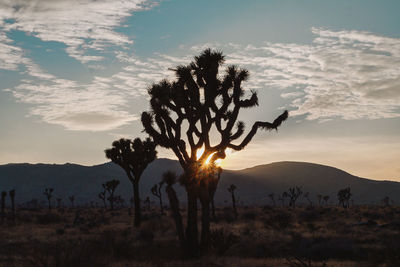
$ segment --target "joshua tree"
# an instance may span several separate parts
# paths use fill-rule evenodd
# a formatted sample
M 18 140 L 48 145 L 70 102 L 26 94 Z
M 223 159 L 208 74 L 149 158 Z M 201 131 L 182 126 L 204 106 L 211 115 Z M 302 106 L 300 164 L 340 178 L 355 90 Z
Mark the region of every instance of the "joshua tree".
M 323 197 L 323 199 L 325 203 L 326 206 L 328 203 L 328 201 L 330 197 L 327 195 Z
M 186 247 L 185 246 L 185 237 L 183 224 L 182 219 L 179 208 L 179 200 L 173 187 L 177 180 L 177 177 L 175 173 L 171 171 L 168 171 L 163 174 L 163 182 L 165 182 L 166 186 L 166 191 L 169 201 L 173 219 L 174 219 L 176 226 L 177 234 L 182 248 Z
M 160 203 L 160 210 L 161 214 L 164 214 L 163 208 L 162 197 L 161 189 L 164 183 L 162 180 L 159 184 L 155 184 L 151 189 L 152 194 L 158 198 Z
M 103 191 L 98 194 L 98 196 L 102 201 L 103 203 L 104 209 L 107 209 L 106 198 L 106 190 L 104 189 Z
M 271 199 L 273 206 L 276 206 L 274 193 L 271 193 L 267 196 Z
M 62 202 L 62 198 L 56 198 L 57 204 L 57 208 L 61 208 Z
M 390 205 L 390 198 L 387 196 L 386 196 L 381 200 L 383 205 L 387 207 L 388 206 Z
M 307 193 L 304 193 L 304 197 L 308 202 L 310 207 L 314 206 L 313 205 L 313 204 L 309 196 L 309 192 L 305 192 Z
M 150 212 L 151 208 L 151 202 L 149 197 L 147 196 L 145 200 L 144 199 L 144 204 L 148 205 L 147 206 L 147 210 L 149 210 Z
M 228 192 L 232 193 L 231 194 L 232 199 L 232 203 L 235 219 L 237 219 L 238 215 L 236 207 L 236 201 L 234 191 L 235 191 L 237 187 L 233 184 L 231 184 L 229 188 L 228 186 Z
M 75 198 L 74 195 L 69 196 L 68 198 L 71 203 L 71 207 L 73 208 L 74 206 L 74 202 Z
M 242 88 L 242 83 L 248 79 L 249 75 L 248 71 L 234 66 L 229 66 L 223 76 L 219 76 L 219 69 L 224 61 L 223 53 L 205 49 L 191 64 L 173 69 L 177 77 L 177 81 L 171 82 L 165 80 L 153 85 L 149 89 L 151 112 L 143 112 L 141 119 L 145 130 L 154 140 L 158 145 L 172 150 L 177 157 L 183 169 L 184 173 L 181 184 L 186 188 L 188 211 L 186 232 L 187 252 L 191 257 L 199 254 L 198 230 L 197 225 L 197 200 L 200 200 L 202 212 L 202 223 L 200 247 L 205 250 L 208 248 L 210 236 L 209 206 L 212 187 L 210 181 L 216 179 L 215 175 L 204 175 L 203 168 L 207 165 L 225 157 L 227 148 L 239 151 L 245 148 L 255 135 L 259 129 L 270 130 L 277 129 L 288 116 L 288 111 L 284 112 L 271 123 L 258 121 L 253 124 L 250 131 L 240 143 L 234 144 L 245 132 L 245 123 L 237 120 L 240 110 L 258 105 L 257 93 L 253 91 L 248 99 L 241 99 L 246 95 L 246 91 Z M 213 145 L 210 136 L 210 132 L 217 134 L 219 142 Z M 203 153 L 198 153 L 203 149 Z
M 289 188 L 287 193 L 289 197 L 289 206 L 294 208 L 297 200 L 302 194 L 303 193 L 300 187 L 291 187 L 293 188 Z
M 115 201 L 114 194 L 116 189 L 120 182 L 119 180 L 114 179 L 112 180 L 105 182 L 107 183 L 102 184 L 103 188 L 108 192 L 109 196 L 107 199 L 108 200 L 110 204 L 111 210 L 114 210 L 114 199 Z
M 7 192 L 6 191 L 2 191 L 1 194 L 1 212 L 2 222 L 4 221 L 5 213 L 5 202 L 7 194 Z
M 48 203 L 48 210 L 51 211 L 51 197 L 52 199 L 54 189 L 52 188 L 45 188 L 45 190 L 43 194 L 46 196 Z
M 280 200 L 283 208 L 284 205 L 285 207 L 285 199 L 288 198 L 288 193 L 287 192 L 283 192 L 281 196 L 280 196 L 278 200 Z
M 318 194 L 317 197 L 318 201 L 318 205 L 321 206 L 322 198 L 323 196 L 320 194 Z
M 348 208 L 349 206 L 349 202 L 352 195 L 350 191 L 350 187 L 347 187 L 347 188 L 339 190 L 338 194 L 337 195 L 339 203 L 340 206 L 341 204 L 343 208 Z
M 156 149 L 156 144 L 149 138 L 147 138 L 143 141 L 137 138 L 132 141 L 128 139 L 122 139 L 112 142 L 112 148 L 105 150 L 106 157 L 110 159 L 124 170 L 133 186 L 133 193 L 135 208 L 134 226 L 139 226 L 141 222 L 140 195 L 139 197 L 139 182 L 142 174 L 148 165 L 150 163 L 156 159 L 157 152 Z
M 11 199 L 11 203 L 12 219 L 14 223 L 15 221 L 15 189 L 13 189 L 9 191 L 10 201 Z

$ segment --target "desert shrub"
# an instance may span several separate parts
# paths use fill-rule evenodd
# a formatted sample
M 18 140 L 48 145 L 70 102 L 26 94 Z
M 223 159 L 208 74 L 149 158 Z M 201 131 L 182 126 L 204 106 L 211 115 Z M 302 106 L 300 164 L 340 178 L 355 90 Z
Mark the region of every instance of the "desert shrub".
M 307 222 L 312 222 L 317 220 L 318 218 L 319 220 L 320 215 L 319 211 L 314 209 L 308 209 L 301 212 L 300 212 L 299 216 L 299 220 Z
M 153 243 L 154 237 L 153 231 L 152 231 L 148 229 L 141 229 L 138 233 L 136 237 L 137 240 L 150 244 Z
M 285 229 L 292 225 L 294 223 L 295 219 L 294 215 L 293 214 L 286 211 L 281 211 L 274 214 L 265 220 L 264 223 L 267 227 L 269 226 L 278 229 Z
M 47 213 L 43 214 L 40 214 L 36 215 L 36 219 L 38 224 L 52 224 L 64 222 L 64 218 L 59 215 L 55 213 Z
M 257 215 L 255 212 L 251 212 L 251 211 L 249 212 L 245 212 L 242 216 L 243 219 L 246 220 L 252 220 L 252 221 L 256 219 Z
M 210 234 L 210 242 L 212 250 L 213 251 L 218 255 L 220 256 L 225 254 L 228 249 L 233 245 L 238 242 L 239 238 L 235 235 L 232 233 L 225 231 L 222 229 L 215 229 L 217 230 L 212 230 Z

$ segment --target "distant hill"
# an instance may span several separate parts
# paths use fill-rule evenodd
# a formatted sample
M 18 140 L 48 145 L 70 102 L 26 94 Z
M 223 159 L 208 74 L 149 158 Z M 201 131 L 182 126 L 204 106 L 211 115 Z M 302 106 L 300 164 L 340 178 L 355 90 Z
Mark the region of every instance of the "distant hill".
M 217 203 L 222 204 L 226 201 L 230 201 L 229 194 L 226 189 L 232 183 L 238 187 L 237 195 L 244 204 L 270 204 L 268 193 L 280 194 L 292 186 L 300 186 L 304 192 L 308 192 L 315 203 L 317 194 L 329 195 L 331 200 L 336 202 L 336 193 L 340 189 L 350 186 L 353 193 L 355 202 L 366 204 L 379 203 L 382 198 L 387 195 L 397 203 L 400 203 L 400 183 L 389 181 L 378 181 L 357 177 L 336 168 L 317 164 L 301 162 L 278 162 L 269 164 L 261 165 L 237 171 L 227 170 L 223 172 L 216 196 Z M 129 200 L 132 193 L 132 187 L 125 174 L 120 167 L 112 163 L 108 163 L 89 167 L 75 164 L 12 164 L 0 165 L 0 191 L 15 188 L 17 192 L 16 197 L 16 202 L 24 202 L 36 198 L 44 201 L 43 191 L 45 187 L 54 187 L 54 196 L 63 198 L 66 204 L 68 195 L 76 195 L 76 202 L 85 203 L 92 201 L 100 202 L 97 196 L 100 191 L 102 182 L 112 179 L 119 179 L 121 183 L 117 190 L 117 194 L 121 194 L 124 199 Z M 181 173 L 181 168 L 177 161 L 162 158 L 155 161 L 146 169 L 140 183 L 142 200 L 147 196 L 152 197 L 150 189 L 155 183 L 159 182 L 163 172 L 171 170 Z M 176 184 L 181 201 L 185 202 L 184 190 Z

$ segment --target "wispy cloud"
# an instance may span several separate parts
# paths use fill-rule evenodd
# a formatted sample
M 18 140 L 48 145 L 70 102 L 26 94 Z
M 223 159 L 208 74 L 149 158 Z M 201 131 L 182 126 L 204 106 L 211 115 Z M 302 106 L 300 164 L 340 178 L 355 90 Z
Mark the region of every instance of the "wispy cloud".
M 124 46 L 133 42 L 126 36 L 114 30 L 116 27 L 123 26 L 124 19 L 132 15 L 132 12 L 143 10 L 150 7 L 155 4 L 155 1 L 141 0 L 84 0 L 82 1 L 70 0 L 0 0 L 0 25 L 5 31 L 16 30 L 21 31 L 39 38 L 43 41 L 54 41 L 62 43 L 67 46 L 66 51 L 70 56 L 84 63 L 91 61 L 98 61 L 104 58 L 98 55 L 87 55 L 91 51 L 102 51 L 110 45 Z
M 118 50 L 113 53 L 123 66 L 120 71 L 110 76 L 105 77 L 95 76 L 91 82 L 81 83 L 72 80 L 62 79 L 45 72 L 23 55 L 22 51 L 13 45 L 7 37 L 0 35 L 0 44 L 14 52 L 11 56 L 0 56 L 0 63 L 10 69 L 16 69 L 18 64 L 24 64 L 26 73 L 32 78 L 23 80 L 19 86 L 10 90 L 19 101 L 33 105 L 30 114 L 40 116 L 45 122 L 61 125 L 68 129 L 100 131 L 115 129 L 137 118 L 128 108 L 131 98 L 147 97 L 147 86 L 164 78 L 173 78 L 173 72 L 168 69 L 177 65 L 188 63 L 196 53 L 207 47 L 222 49 L 227 56 L 227 64 L 236 64 L 250 70 L 250 80 L 244 85 L 249 89 L 269 88 L 282 90 L 281 96 L 287 101 L 286 108 L 290 107 L 292 116 L 305 115 L 307 119 L 325 121 L 337 118 L 350 120 L 362 118 L 369 119 L 400 117 L 400 39 L 377 36 L 371 33 L 354 31 L 334 31 L 312 28 L 315 38 L 311 44 L 282 43 L 266 43 L 261 46 L 229 44 L 215 44 L 209 43 L 188 48 L 183 46 L 176 52 L 187 56 L 167 55 L 156 53 L 151 58 L 141 59 L 133 54 Z

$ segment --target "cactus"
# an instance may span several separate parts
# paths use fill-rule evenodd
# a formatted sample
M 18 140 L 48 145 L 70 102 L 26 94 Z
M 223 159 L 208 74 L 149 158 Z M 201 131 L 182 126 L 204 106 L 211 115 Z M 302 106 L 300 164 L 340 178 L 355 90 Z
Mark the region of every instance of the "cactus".
M 11 199 L 11 203 L 12 219 L 14 223 L 15 221 L 15 214 L 16 216 L 15 212 L 16 214 L 15 209 L 15 189 L 13 189 L 9 191 L 10 201 Z
M 51 197 L 52 199 L 54 189 L 52 188 L 45 188 L 44 192 L 42 193 L 46 196 L 48 203 L 48 209 L 50 213 L 52 207 L 51 206 Z
M 6 191 L 2 191 L 1 194 L 1 220 L 2 224 L 4 222 L 5 214 L 5 202 L 7 194 L 7 192 Z
M 234 214 L 235 219 L 239 218 L 238 217 L 238 214 L 236 206 L 236 202 L 235 195 L 234 193 L 237 188 L 234 184 L 231 184 L 229 188 L 228 186 L 228 189 L 227 189 L 230 194 L 231 192 L 232 202 L 232 203 Z
M 289 188 L 287 193 L 289 197 L 289 206 L 294 208 L 297 200 L 303 193 L 300 187 L 291 187 L 293 188 Z
M 160 210 L 161 214 L 164 214 L 162 199 L 162 194 L 161 189 L 164 183 L 162 180 L 159 184 L 155 184 L 151 189 L 151 193 L 159 199 L 160 206 Z
M 339 190 L 337 194 L 338 199 L 339 203 L 340 206 L 341 204 L 343 208 L 348 208 L 349 206 L 349 202 L 352 195 L 350 191 L 351 191 L 350 187 L 347 187 L 347 188 Z
M 149 138 L 147 138 L 143 141 L 137 138 L 132 141 L 128 139 L 122 139 L 112 142 L 112 148 L 105 150 L 106 157 L 119 166 L 124 170 L 133 187 L 133 193 L 135 208 L 134 225 L 139 226 L 141 222 L 141 214 L 139 190 L 139 182 L 142 174 L 148 165 L 150 163 L 155 160 L 157 154 L 155 142 Z

